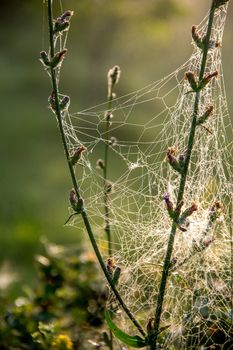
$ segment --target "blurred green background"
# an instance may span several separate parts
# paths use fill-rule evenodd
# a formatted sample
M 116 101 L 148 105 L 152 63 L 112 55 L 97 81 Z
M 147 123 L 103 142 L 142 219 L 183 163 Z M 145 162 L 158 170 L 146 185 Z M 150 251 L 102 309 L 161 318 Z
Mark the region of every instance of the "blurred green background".
M 1 161 L 0 184 L 1 188 L 0 233 L 0 289 L 8 288 L 12 295 L 17 294 L 19 286 L 25 283 L 32 285 L 35 281 L 33 265 L 33 256 L 41 250 L 40 241 L 43 236 L 56 243 L 77 244 L 81 239 L 78 229 L 63 227 L 64 222 L 67 217 L 68 195 L 71 185 L 66 166 L 55 120 L 48 108 L 47 100 L 51 90 L 49 81 L 38 58 L 40 50 L 47 49 L 47 24 L 46 9 L 42 0 L 2 0 L 0 5 L 1 29 L 1 52 L 0 56 L 1 76 Z M 170 73 L 187 59 L 192 51 L 190 32 L 191 25 L 199 23 L 207 12 L 210 2 L 206 0 L 114 0 L 62 0 L 63 10 L 70 9 L 75 10 L 67 45 L 69 52 L 63 66 L 61 85 L 61 92 L 71 96 L 71 111 L 77 111 L 104 101 L 106 97 L 106 74 L 109 68 L 116 64 L 120 65 L 122 72 L 121 80 L 118 86 L 118 94 L 121 95 L 140 88 Z M 230 4 L 223 46 L 223 61 L 225 80 L 230 112 L 233 112 L 233 104 L 231 93 L 233 89 L 233 72 L 232 68 L 233 46 L 233 3 Z M 53 1 L 56 6 L 55 14 L 60 15 L 59 1 Z

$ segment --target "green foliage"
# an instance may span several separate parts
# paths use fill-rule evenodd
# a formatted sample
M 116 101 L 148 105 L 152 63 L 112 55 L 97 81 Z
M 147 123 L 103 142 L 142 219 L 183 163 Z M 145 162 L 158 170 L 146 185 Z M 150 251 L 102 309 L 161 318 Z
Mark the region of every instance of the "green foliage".
M 109 328 L 116 338 L 123 342 L 125 344 L 131 347 L 136 348 L 142 348 L 147 346 L 148 344 L 147 340 L 142 338 L 139 336 L 133 336 L 129 335 L 123 331 L 113 322 L 109 311 L 107 309 L 105 312 L 105 319 Z
M 71 349 L 71 343 L 78 344 L 82 348 L 83 339 L 89 337 L 92 328 L 103 326 L 103 315 L 107 293 L 105 287 L 98 283 L 98 273 L 93 256 L 84 254 L 80 248 L 76 249 L 74 248 L 70 249 L 48 243 L 45 246 L 46 251 L 46 255 L 38 255 L 36 258 L 37 274 L 38 282 L 35 290 L 28 289 L 25 293 L 25 296 L 17 298 L 13 305 L 9 305 L 6 300 L 2 300 L 2 305 L 1 312 L 3 316 L 0 319 L 0 341 L 1 349 L 13 349 L 17 348 L 42 350 L 40 349 L 66 349 L 62 346 L 67 343 L 67 349 Z M 81 329 L 85 325 L 86 333 Z M 72 338 L 72 343 L 69 339 L 68 335 Z

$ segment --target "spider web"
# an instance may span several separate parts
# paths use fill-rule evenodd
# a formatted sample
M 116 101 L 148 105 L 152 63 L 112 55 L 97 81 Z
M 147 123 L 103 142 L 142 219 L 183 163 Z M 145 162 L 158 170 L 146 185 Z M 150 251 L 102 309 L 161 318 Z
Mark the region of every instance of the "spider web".
M 189 93 L 190 85 L 184 77 L 189 70 L 198 76 L 202 57 L 202 51 L 194 45 L 194 49 L 190 59 L 171 74 L 136 91 L 115 99 L 111 111 L 112 115 L 110 131 L 110 136 L 114 138 L 109 144 L 108 180 L 112 182 L 112 190 L 109 196 L 110 223 L 115 264 L 121 268 L 121 275 L 118 289 L 127 305 L 145 327 L 154 313 L 171 224 L 163 199 L 165 194 L 169 194 L 172 201 L 176 202 L 180 176 L 171 168 L 166 159 L 167 147 L 176 147 L 178 154 L 185 154 L 193 110 L 195 94 Z M 189 207 L 193 202 L 198 205 L 198 209 L 191 217 L 189 226 L 185 232 L 177 231 L 172 259 L 173 264 L 168 281 L 163 309 L 161 326 L 168 326 L 167 330 L 160 336 L 160 341 L 164 349 L 231 349 L 232 345 L 233 330 L 232 325 L 233 314 L 232 301 L 232 235 L 230 217 L 232 186 L 232 170 L 231 166 L 232 144 L 232 127 L 227 106 L 221 59 L 221 47 L 209 49 L 206 72 L 218 71 L 218 77 L 213 79 L 202 92 L 198 115 L 203 115 L 208 106 L 214 106 L 213 113 L 208 119 L 204 126 L 197 127 L 194 145 L 184 198 L 184 208 Z M 87 211 L 102 253 L 107 258 L 107 243 L 104 230 L 105 219 L 103 197 L 103 171 L 96 168 L 96 161 L 103 157 L 106 141 L 106 114 L 108 110 L 108 102 L 72 114 L 67 111 L 63 116 L 63 124 L 71 155 L 78 146 L 84 145 L 87 149 L 77 166 L 76 171 Z M 226 6 L 216 11 L 212 36 L 212 41 L 221 43 L 226 15 Z M 216 201 L 222 202 L 222 212 L 214 223 L 210 224 L 210 211 Z M 131 326 L 125 318 L 124 313 L 118 312 L 119 320 L 126 330 Z M 208 15 L 198 27 L 199 33 L 206 34 Z M 76 215 L 68 224 L 80 227 L 80 219 Z M 114 300 L 110 294 L 110 304 Z

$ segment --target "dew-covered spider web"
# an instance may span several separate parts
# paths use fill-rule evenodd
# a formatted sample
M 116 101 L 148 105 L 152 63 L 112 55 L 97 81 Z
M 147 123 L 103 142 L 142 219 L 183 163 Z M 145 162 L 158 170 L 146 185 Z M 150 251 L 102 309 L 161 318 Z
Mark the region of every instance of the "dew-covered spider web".
M 103 195 L 103 170 L 96 167 L 97 160 L 104 157 L 105 143 L 109 143 L 108 179 L 111 183 L 108 205 L 110 216 L 110 227 L 115 265 L 121 267 L 121 276 L 117 287 L 126 304 L 145 328 L 149 319 L 153 317 L 156 304 L 171 223 L 163 198 L 167 193 L 175 204 L 180 179 L 180 175 L 171 167 L 166 158 L 166 152 L 169 147 L 176 149 L 177 155 L 185 155 L 193 112 L 195 94 L 190 92 L 190 85 L 185 76 L 186 72 L 192 72 L 198 77 L 203 52 L 193 43 L 194 48 L 190 59 L 171 74 L 140 89 L 124 96 L 115 98 L 111 110 L 110 141 L 106 136 L 106 116 L 109 112 L 107 102 L 75 113 L 64 113 L 63 120 L 66 136 L 71 154 L 82 144 L 87 149 L 76 166 L 76 172 L 85 206 L 95 233 L 101 251 L 107 262 L 108 255 L 106 235 L 104 230 L 105 216 Z M 198 210 L 193 213 L 185 230 L 177 230 L 170 271 L 163 308 L 161 327 L 168 326 L 158 339 L 163 349 L 233 349 L 232 304 L 232 237 L 230 213 L 232 190 L 232 126 L 228 112 L 223 77 L 221 53 L 222 38 L 226 16 L 226 6 L 216 10 L 211 40 L 213 45 L 208 54 L 206 73 L 219 72 L 217 76 L 202 90 L 198 116 L 203 115 L 208 107 L 213 106 L 213 112 L 204 124 L 197 126 L 195 139 L 184 197 L 184 209 L 189 207 L 193 202 L 197 204 Z M 132 334 L 131 325 L 123 312 L 118 311 L 116 322 Z M 202 35 L 206 34 L 208 15 L 196 29 Z M 68 224 L 81 227 L 81 218 L 75 215 Z M 111 305 L 115 302 L 110 294 Z

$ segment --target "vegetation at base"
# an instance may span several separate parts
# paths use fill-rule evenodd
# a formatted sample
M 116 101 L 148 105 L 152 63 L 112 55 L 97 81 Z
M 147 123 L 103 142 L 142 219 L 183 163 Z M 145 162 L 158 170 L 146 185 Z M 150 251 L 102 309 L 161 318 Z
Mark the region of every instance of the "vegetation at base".
M 87 339 L 99 339 L 104 320 L 104 309 L 108 291 L 105 286 L 99 282 L 99 276 L 95 261 L 92 255 L 86 253 L 80 248 L 67 248 L 46 242 L 45 245 L 45 255 L 36 255 L 36 277 L 38 281 L 35 289 L 26 289 L 23 294 L 12 303 L 8 302 L 6 297 L 1 296 L 0 309 L 0 350 L 31 349 L 39 350 L 56 349 L 85 349 L 91 347 Z

